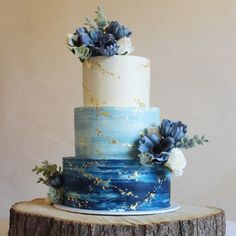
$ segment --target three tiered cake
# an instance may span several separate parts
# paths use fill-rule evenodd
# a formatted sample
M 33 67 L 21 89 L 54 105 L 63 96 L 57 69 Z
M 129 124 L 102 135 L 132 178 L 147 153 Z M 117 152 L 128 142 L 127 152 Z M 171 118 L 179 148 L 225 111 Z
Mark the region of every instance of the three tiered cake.
M 86 209 L 119 211 L 140 210 L 152 210 L 170 206 L 170 172 L 165 168 L 156 165 L 151 167 L 141 165 L 139 161 L 137 145 L 141 135 L 147 127 L 160 125 L 160 113 L 158 108 L 153 108 L 149 107 L 150 68 L 150 63 L 148 59 L 134 56 L 120 56 L 116 55 L 112 57 L 98 57 L 91 59 L 83 63 L 84 107 L 75 108 L 75 151 L 76 157 L 68 158 L 63 158 L 64 196 L 64 205 Z
M 50 199 L 58 208 L 68 210 L 90 213 L 105 214 L 128 213 L 132 212 L 144 214 L 164 210 L 174 210 L 170 202 L 170 181 L 171 175 L 181 175 L 186 165 L 186 161 L 180 148 L 190 148 L 208 141 L 203 137 L 199 138 L 196 134 L 192 139 L 187 136 L 187 126 L 181 122 L 173 122 L 169 120 L 160 121 L 160 109 L 155 107 L 150 107 L 149 97 L 150 91 L 150 61 L 146 58 L 128 55 L 133 51 L 130 36 L 132 31 L 115 21 L 109 22 L 99 7 L 94 21 L 87 20 L 87 27 L 78 28 L 76 32 L 67 36 L 67 46 L 81 60 L 83 67 L 83 90 L 84 106 L 75 108 L 74 112 L 75 134 L 75 157 L 63 157 L 63 171 L 45 161 L 42 167 L 37 166 L 33 169 L 45 177 L 38 180 L 50 186 L 48 195 Z

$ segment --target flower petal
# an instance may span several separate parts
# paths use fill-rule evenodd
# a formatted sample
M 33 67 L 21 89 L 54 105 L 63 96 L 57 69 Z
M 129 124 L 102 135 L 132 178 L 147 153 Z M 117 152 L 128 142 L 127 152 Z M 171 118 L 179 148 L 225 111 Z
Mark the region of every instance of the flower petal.
M 139 145 L 138 150 L 143 153 L 144 152 L 150 153 L 154 145 L 150 139 L 146 136 L 143 136 L 139 141 Z
M 160 137 L 156 134 L 154 133 L 152 133 L 148 135 L 148 138 L 155 144 L 159 144 L 161 140 L 160 141 Z

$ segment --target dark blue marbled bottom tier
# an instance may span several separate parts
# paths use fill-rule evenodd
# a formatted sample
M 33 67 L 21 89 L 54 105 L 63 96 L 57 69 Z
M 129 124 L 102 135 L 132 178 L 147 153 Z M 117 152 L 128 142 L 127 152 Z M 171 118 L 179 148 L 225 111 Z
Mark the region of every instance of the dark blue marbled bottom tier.
M 145 211 L 156 210 L 169 207 L 170 205 L 170 173 L 167 169 L 157 166 L 150 167 L 141 166 L 137 160 L 104 160 L 84 159 L 73 157 L 71 158 L 63 158 L 64 193 L 64 197 L 63 204 L 66 206 L 84 209 L 93 210 L 118 211 Z

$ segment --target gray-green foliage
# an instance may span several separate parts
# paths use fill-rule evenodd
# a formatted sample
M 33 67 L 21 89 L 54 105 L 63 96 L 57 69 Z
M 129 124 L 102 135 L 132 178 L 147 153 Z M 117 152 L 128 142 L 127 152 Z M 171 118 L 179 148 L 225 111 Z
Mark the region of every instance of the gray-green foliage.
M 73 48 L 74 52 L 75 55 L 81 59 L 79 60 L 83 60 L 82 61 L 87 59 L 91 56 L 91 52 L 90 49 L 85 46 L 81 46 L 79 47 L 75 47 Z
M 90 49 L 85 46 L 83 46 L 83 45 L 79 47 L 73 46 L 71 46 L 67 45 L 70 51 L 72 51 L 73 54 L 79 58 L 81 62 L 82 62 L 90 57 L 92 52 L 91 51 Z
M 86 21 L 85 24 L 87 26 L 91 29 L 95 29 L 97 26 L 95 21 L 88 18 L 85 18 Z
M 142 153 L 138 154 L 138 155 L 140 162 L 141 165 L 146 166 L 152 165 L 153 164 L 152 160 L 153 162 L 153 156 L 151 154 L 147 153 Z
M 62 189 L 56 189 L 52 187 L 49 187 L 48 192 L 48 197 L 52 203 L 54 203 L 58 204 L 62 202 L 62 197 L 63 193 Z
M 99 28 L 104 29 L 108 24 L 108 22 L 105 16 L 104 12 L 102 8 L 98 6 L 97 10 L 94 12 L 98 15 L 97 16 L 94 21 L 95 21 L 98 27 Z
M 108 26 L 108 21 L 106 17 L 105 16 L 103 9 L 99 6 L 98 5 L 96 12 L 95 10 L 96 16 L 97 17 L 93 20 L 92 20 L 88 18 L 86 18 L 86 21 L 85 26 L 86 24 L 89 28 L 94 29 L 98 27 L 98 28 L 103 29 L 107 26 Z
M 58 172 L 61 173 L 61 167 L 59 167 L 59 170 L 56 164 L 52 164 L 50 163 L 46 160 L 44 161 L 43 161 L 41 166 L 37 166 L 37 164 L 32 170 L 34 173 L 35 171 L 37 175 L 40 174 L 42 174 L 43 177 L 40 177 L 37 182 L 38 183 L 42 182 L 43 184 L 47 184 L 48 182 L 48 178 L 54 174 Z
M 198 145 L 205 145 L 203 144 L 209 141 L 203 136 L 201 138 L 196 135 L 195 135 L 191 138 L 190 138 L 186 136 L 180 141 L 176 144 L 176 147 L 180 148 L 184 148 L 186 149 L 196 147 Z

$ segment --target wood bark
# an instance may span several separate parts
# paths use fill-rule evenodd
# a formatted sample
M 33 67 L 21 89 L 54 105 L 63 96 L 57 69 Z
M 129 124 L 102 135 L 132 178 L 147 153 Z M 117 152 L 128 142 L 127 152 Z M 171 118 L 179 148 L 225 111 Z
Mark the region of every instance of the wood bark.
M 17 203 L 13 205 L 10 211 L 10 221 L 9 236 L 221 236 L 225 235 L 225 216 L 224 211 L 218 208 L 193 205 L 180 204 L 181 206 L 180 210 L 171 213 L 151 215 L 141 216 L 101 216 L 70 213 L 56 209 L 46 203 L 45 199 L 36 199 L 28 202 Z

